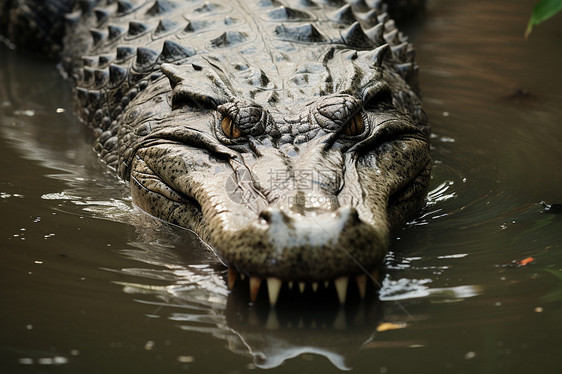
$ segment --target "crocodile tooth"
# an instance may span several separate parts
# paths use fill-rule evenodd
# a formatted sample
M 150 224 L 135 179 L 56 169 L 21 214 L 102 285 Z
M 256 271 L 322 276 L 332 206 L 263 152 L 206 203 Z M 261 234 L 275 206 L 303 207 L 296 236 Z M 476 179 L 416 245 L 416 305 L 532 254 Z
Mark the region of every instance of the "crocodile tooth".
M 195 55 L 196 53 L 194 49 L 190 47 L 185 47 L 179 44 L 169 40 L 165 40 L 163 44 L 162 53 L 161 51 L 160 59 L 165 62 L 171 62 L 183 59 Z
M 357 47 L 369 47 L 373 45 L 372 41 L 369 38 L 364 32 L 362 28 L 359 23 L 360 22 L 356 22 L 346 29 L 341 31 L 341 34 L 343 39 L 347 45 Z
M 374 42 L 378 45 L 380 45 L 385 44 L 384 33 L 385 31 L 383 22 L 378 24 L 364 31 L 367 36 Z
M 149 15 L 153 16 L 161 14 L 166 13 L 175 8 L 175 4 L 165 0 L 156 0 L 154 4 L 147 10 L 146 14 Z
M 144 33 L 148 30 L 148 26 L 145 24 L 140 22 L 132 21 L 130 23 L 129 21 L 128 35 L 132 36 L 136 36 L 140 35 Z
M 288 281 L 288 286 L 290 290 L 292 290 L 294 285 L 294 281 Z
M 316 292 L 318 290 L 319 284 L 318 282 L 313 282 L 312 284 L 312 288 L 313 292 Z
M 355 280 L 356 280 L 357 285 L 361 299 L 364 299 L 366 295 L 367 280 L 367 276 L 363 274 L 363 275 L 356 276 Z
M 331 13 L 329 16 L 330 19 L 338 23 L 346 24 L 348 25 L 352 24 L 357 21 L 357 20 L 353 12 L 351 4 L 347 4 Z
M 105 37 L 105 32 L 101 31 L 103 30 L 95 29 L 90 29 L 90 34 L 91 34 L 94 45 L 95 46 L 99 44 Z
M 251 275 L 249 283 L 250 291 L 250 298 L 252 302 L 255 302 L 257 298 L 260 287 L 262 280 L 262 279 Z
M 120 37 L 124 32 L 124 29 L 121 27 L 114 25 L 108 25 L 107 29 L 108 31 L 108 39 L 111 41 L 113 41 Z
M 240 273 L 240 278 L 243 282 L 245 280 L 246 276 L 244 273 Z
M 115 86 L 119 84 L 126 78 L 128 71 L 128 70 L 118 65 L 114 64 L 110 64 L 109 67 L 109 77 L 111 85 L 111 86 Z
M 122 15 L 132 10 L 133 6 L 132 2 L 124 0 L 118 0 L 117 3 L 117 13 L 118 15 Z
M 149 48 L 143 47 L 138 47 L 136 55 L 136 61 L 137 67 L 141 69 L 145 69 L 153 65 L 156 61 L 160 53 Z
M 346 300 L 347 296 L 347 288 L 349 280 L 349 276 L 345 276 L 335 279 L 334 282 L 340 304 L 344 304 Z
M 304 282 L 299 282 L 298 285 L 300 293 L 304 293 L 305 287 L 306 287 L 306 283 Z
M 324 282 L 324 287 L 327 289 L 329 286 L 329 282 L 330 281 L 326 280 Z
M 228 289 L 231 290 L 232 290 L 235 284 L 238 273 L 235 269 L 231 267 L 231 268 L 228 269 Z
M 270 304 L 271 306 L 275 306 L 276 305 L 280 290 L 281 290 L 282 282 L 279 278 L 278 278 L 271 277 L 267 278 L 267 285 L 269 297 Z

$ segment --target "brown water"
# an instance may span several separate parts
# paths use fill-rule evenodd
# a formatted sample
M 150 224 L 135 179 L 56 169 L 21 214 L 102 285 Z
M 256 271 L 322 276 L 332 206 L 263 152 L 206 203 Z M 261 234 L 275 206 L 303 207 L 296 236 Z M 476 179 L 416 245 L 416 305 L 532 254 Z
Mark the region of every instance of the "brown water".
M 358 373 L 559 373 L 562 344 L 562 215 L 546 211 L 541 201 L 562 204 L 562 20 L 560 16 L 537 28 L 527 42 L 521 38 L 534 1 L 429 1 L 426 17 L 408 30 L 417 47 L 425 105 L 433 126 L 434 171 L 429 204 L 421 216 L 396 234 L 379 299 L 357 308 L 302 311 L 249 307 L 243 299 L 227 294 L 222 266 L 192 234 L 154 222 L 132 208 L 126 185 L 98 161 L 87 136 L 72 114 L 71 92 L 52 65 L 27 59 L 2 46 L 0 65 L 0 373 L 101 373 L 136 372 L 249 373 L 271 368 L 267 373 L 332 373 L 348 370 Z M 526 266 L 511 266 L 512 262 L 531 257 L 535 260 Z

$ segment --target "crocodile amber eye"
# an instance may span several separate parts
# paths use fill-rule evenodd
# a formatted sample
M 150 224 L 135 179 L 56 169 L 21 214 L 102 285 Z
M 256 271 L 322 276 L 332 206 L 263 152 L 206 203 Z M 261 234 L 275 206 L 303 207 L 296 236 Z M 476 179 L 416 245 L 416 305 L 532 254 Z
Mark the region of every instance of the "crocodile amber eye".
M 225 116 L 222 120 L 221 122 L 222 130 L 225 136 L 231 139 L 236 139 L 240 137 L 242 135 L 240 129 L 237 127 L 229 116 Z
M 364 122 L 363 117 L 360 113 L 357 113 L 346 126 L 344 130 L 344 134 L 347 136 L 356 136 L 361 134 L 364 130 L 365 126 Z

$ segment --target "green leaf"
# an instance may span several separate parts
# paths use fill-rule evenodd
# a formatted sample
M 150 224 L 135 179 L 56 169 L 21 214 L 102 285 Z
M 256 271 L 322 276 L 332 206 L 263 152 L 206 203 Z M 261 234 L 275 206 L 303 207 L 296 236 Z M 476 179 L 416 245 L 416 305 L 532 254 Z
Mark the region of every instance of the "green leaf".
M 541 23 L 550 18 L 562 10 L 562 0 L 542 0 L 535 5 L 525 33 L 525 37 L 526 39 L 531 32 L 533 27 Z
M 546 271 L 550 273 L 556 277 L 561 281 L 562 281 L 562 270 L 558 270 L 549 269 L 545 269 Z
M 555 289 L 549 292 L 541 298 L 542 303 L 543 302 L 557 302 L 562 301 L 562 284 L 555 285 Z M 545 269 L 546 271 L 555 276 L 558 280 L 558 281 L 562 281 L 562 270 Z M 554 282 L 557 283 L 559 282 Z
M 559 302 L 562 301 L 562 290 L 558 289 L 550 292 L 547 294 L 541 297 L 540 300 L 545 303 Z

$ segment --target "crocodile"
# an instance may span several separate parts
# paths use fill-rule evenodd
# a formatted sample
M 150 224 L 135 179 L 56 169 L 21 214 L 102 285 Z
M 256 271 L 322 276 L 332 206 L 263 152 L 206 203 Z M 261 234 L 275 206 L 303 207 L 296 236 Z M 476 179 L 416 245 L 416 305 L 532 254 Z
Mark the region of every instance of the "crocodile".
M 228 287 L 248 278 L 251 301 L 255 301 L 262 284 L 266 283 L 270 303 L 275 306 L 281 290 L 297 284 L 300 290 L 331 287 L 340 302 L 345 303 L 352 278 L 362 298 L 388 251 L 391 231 L 403 225 L 424 206 L 431 173 L 428 119 L 422 107 L 414 48 L 387 13 L 385 4 L 378 0 L 150 0 L 6 0 L 0 7 L 1 32 L 23 49 L 27 44 L 45 56 L 59 56 L 64 71 L 73 83 L 77 117 L 93 130 L 96 150 L 102 160 L 130 185 L 133 203 L 149 215 L 196 232 L 228 265 Z

